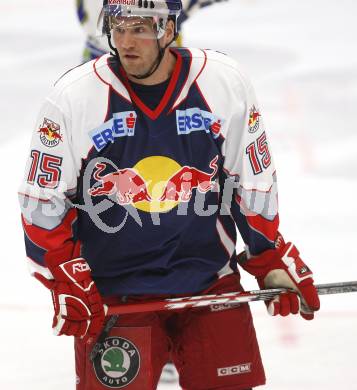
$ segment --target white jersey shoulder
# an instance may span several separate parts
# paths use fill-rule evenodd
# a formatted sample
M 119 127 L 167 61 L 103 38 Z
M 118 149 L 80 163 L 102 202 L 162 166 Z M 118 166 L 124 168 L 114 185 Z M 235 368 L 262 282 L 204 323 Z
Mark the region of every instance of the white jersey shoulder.
M 108 109 L 108 95 L 110 91 L 109 85 L 105 83 L 98 74 L 95 68 L 96 59 L 75 68 L 66 73 L 57 82 L 53 90 L 46 100 L 47 102 L 43 115 L 47 116 L 47 110 L 55 108 L 58 113 L 57 118 L 61 127 L 66 128 L 67 134 L 76 153 L 74 157 L 78 167 L 80 164 L 80 159 L 85 158 L 91 147 L 91 142 L 88 133 L 92 129 L 96 128 L 105 122 Z M 109 54 L 102 57 L 108 58 Z
M 206 73 L 208 74 L 213 73 L 217 76 L 219 80 L 229 80 L 235 84 L 230 84 L 230 88 L 235 88 L 239 86 L 244 89 L 251 89 L 251 83 L 242 66 L 237 60 L 223 53 L 213 50 L 204 50 L 207 57 L 207 62 Z
M 203 50 L 206 57 L 206 63 L 204 68 L 197 81 L 198 86 L 207 103 L 211 109 L 215 111 L 218 117 L 227 118 L 231 118 L 240 115 L 244 117 L 249 99 L 249 97 L 252 93 L 252 87 L 249 79 L 245 74 L 238 62 L 234 59 L 224 54 L 211 50 Z M 228 126 L 222 126 L 222 134 L 225 138 Z
M 210 50 L 205 50 L 206 62 L 205 66 L 197 80 L 197 85 L 209 108 L 215 117 L 219 119 L 221 126 L 220 135 L 223 140 L 222 153 L 225 159 L 224 168 L 228 175 L 239 177 L 243 187 L 248 190 L 270 191 L 274 181 L 274 176 L 275 169 L 269 152 L 264 123 L 258 101 L 251 83 L 239 63 L 230 57 L 218 52 Z M 263 162 L 257 161 L 255 166 L 253 148 L 258 148 L 262 154 Z
M 63 90 L 67 88 L 73 84 L 80 82 L 80 80 L 84 79 L 86 80 L 93 75 L 94 71 L 93 65 L 94 61 L 90 61 L 79 65 L 67 71 L 62 75 L 60 77 L 55 83 L 55 89 L 59 90 Z

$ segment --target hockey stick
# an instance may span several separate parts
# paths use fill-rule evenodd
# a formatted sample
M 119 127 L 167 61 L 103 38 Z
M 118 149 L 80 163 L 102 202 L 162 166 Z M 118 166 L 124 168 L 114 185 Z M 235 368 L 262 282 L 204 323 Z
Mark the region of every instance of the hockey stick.
M 203 295 L 152 301 L 141 303 L 123 304 L 107 307 L 107 314 L 110 318 L 99 337 L 90 354 L 90 360 L 93 361 L 96 357 L 111 329 L 117 321 L 120 314 L 125 314 L 143 312 L 174 310 L 178 310 L 188 308 L 193 308 L 224 304 L 231 305 L 256 301 L 264 301 L 272 299 L 278 295 L 291 290 L 280 288 L 275 289 L 257 290 L 241 292 L 236 292 L 221 294 Z M 353 292 L 357 292 L 357 281 L 345 282 L 315 285 L 319 295 L 326 295 Z
M 89 356 L 90 360 L 91 361 L 95 361 L 94 360 L 98 354 L 105 340 L 109 334 L 110 330 L 113 328 L 117 321 L 119 317 L 119 316 L 115 314 L 110 317 L 99 336 L 91 351 Z
M 259 290 L 211 295 L 203 295 L 188 297 L 177 298 L 152 301 L 141 303 L 122 304 L 108 307 L 108 315 L 156 311 L 177 310 L 188 308 L 194 308 L 220 304 L 235 304 L 256 301 L 262 301 L 270 300 L 280 294 L 290 290 L 282 288 Z M 319 295 L 326 295 L 353 292 L 357 292 L 357 281 L 346 282 L 315 285 Z

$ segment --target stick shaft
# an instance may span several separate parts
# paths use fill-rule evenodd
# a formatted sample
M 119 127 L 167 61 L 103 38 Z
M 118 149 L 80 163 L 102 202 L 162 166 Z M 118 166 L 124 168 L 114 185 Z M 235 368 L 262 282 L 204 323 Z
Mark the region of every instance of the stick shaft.
M 111 329 L 117 321 L 119 314 L 123 314 L 158 311 L 177 310 L 187 308 L 192 308 L 203 307 L 211 305 L 228 304 L 236 304 L 264 300 L 269 300 L 284 292 L 289 290 L 280 288 L 275 289 L 228 293 L 224 294 L 197 296 L 187 297 L 154 301 L 141 303 L 128 304 L 124 304 L 108 307 L 107 314 L 110 318 L 94 346 L 90 354 L 91 361 L 94 361 L 105 339 L 108 335 Z M 345 282 L 315 285 L 319 295 L 337 294 L 340 293 L 357 292 L 357 280 L 350 282 Z
M 109 307 L 107 315 L 122 314 L 157 311 L 177 310 L 189 308 L 205 307 L 206 306 L 218 304 L 234 304 L 265 300 L 269 300 L 284 292 L 288 291 L 287 289 L 277 288 L 278 289 L 258 290 L 254 291 L 238 292 L 223 294 L 197 296 L 169 299 L 153 301 L 149 301 L 141 303 L 124 304 L 112 306 Z M 350 282 L 346 282 L 323 284 L 316 285 L 317 290 L 319 295 L 326 295 L 353 292 L 357 292 L 357 281 Z
M 356 292 L 357 290 L 357 281 L 352 281 L 348 282 L 341 282 L 337 283 L 321 284 L 317 285 L 318 294 L 321 295 L 326 295 L 343 293 Z

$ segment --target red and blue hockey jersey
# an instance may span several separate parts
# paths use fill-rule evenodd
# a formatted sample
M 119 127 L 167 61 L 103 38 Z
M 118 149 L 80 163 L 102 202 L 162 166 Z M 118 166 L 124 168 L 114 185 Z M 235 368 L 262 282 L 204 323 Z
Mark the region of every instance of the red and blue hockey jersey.
M 275 172 L 260 111 L 251 85 L 234 60 L 212 50 L 186 49 L 171 49 L 176 57 L 176 64 L 164 95 L 155 109 L 149 108 L 134 91 L 115 57 L 107 55 L 74 69 L 61 78 L 41 109 L 33 136 L 25 177 L 20 192 L 27 255 L 32 267 L 51 278 L 46 265 L 46 256 L 63 253 L 60 249 L 72 247 L 73 256 L 81 255 L 88 261 L 96 284 L 103 295 L 154 294 L 191 294 L 205 289 L 222 274 L 237 271 L 236 253 L 237 227 L 250 254 L 254 255 L 274 246 L 278 225 L 277 193 Z

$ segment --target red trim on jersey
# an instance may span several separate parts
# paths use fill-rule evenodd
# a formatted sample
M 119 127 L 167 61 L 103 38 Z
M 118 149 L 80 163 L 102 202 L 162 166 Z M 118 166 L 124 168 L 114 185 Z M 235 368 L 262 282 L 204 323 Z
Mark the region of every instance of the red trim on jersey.
M 198 76 L 195 81 L 195 84 L 198 91 L 205 104 L 210 112 L 213 113 L 213 112 L 207 101 L 204 96 L 201 89 L 200 88 L 197 81 Z M 217 138 L 222 140 L 223 143 L 226 139 L 223 135 L 221 131 L 220 132 Z M 204 67 L 207 61 L 207 56 L 205 52 L 204 50 L 205 55 L 206 55 L 205 62 Z M 203 70 L 203 67 L 200 73 L 201 74 Z M 224 166 L 223 169 L 224 171 Z
M 114 91 L 111 85 L 110 85 L 108 89 L 107 104 L 107 109 L 106 114 L 104 119 L 104 123 L 105 122 L 109 120 L 110 108 L 110 104 L 111 98 L 110 100 L 111 94 L 111 92 Z
M 205 103 L 205 104 L 210 112 L 212 113 L 212 110 L 206 99 L 203 94 L 197 82 L 195 82 L 196 86 L 197 89 L 201 97 Z
M 159 117 L 162 112 L 167 105 L 176 87 L 177 82 L 181 71 L 182 65 L 182 59 L 181 55 L 177 55 L 177 59 L 170 81 L 167 89 L 159 104 L 154 111 L 152 110 L 144 104 L 140 98 L 136 95 L 134 91 L 131 87 L 124 69 L 120 66 L 120 73 L 123 78 L 123 81 L 125 86 L 129 92 L 130 96 L 135 104 L 138 106 L 141 111 L 147 115 L 150 119 L 155 120 Z
M 240 184 L 240 185 L 238 186 L 247 191 L 263 193 L 269 193 L 271 190 L 274 184 L 274 182 L 269 188 L 269 189 L 265 191 L 257 189 L 248 189 L 246 188 Z M 229 170 L 224 167 L 223 166 L 223 171 L 229 176 L 235 176 L 239 178 L 240 180 L 240 176 L 239 174 L 231 173 Z M 276 172 L 275 170 L 272 174 L 273 177 L 276 176 Z
M 22 216 L 22 221 L 25 232 L 29 239 L 36 245 L 46 250 L 58 249 L 60 247 L 67 241 L 71 240 L 73 236 L 72 231 L 72 223 L 76 220 L 77 216 L 77 209 L 70 209 L 66 215 L 63 219 L 60 225 L 55 228 L 51 230 L 39 227 L 29 222 Z
M 99 61 L 101 57 L 99 57 L 94 61 L 93 66 L 94 71 L 97 76 L 102 82 L 108 86 L 111 86 L 110 83 L 106 82 L 99 74 L 97 71 L 96 66 L 97 62 Z
M 203 53 L 205 58 L 204 63 L 200 71 L 196 77 L 194 81 L 195 83 L 203 71 L 207 63 L 207 55 L 205 50 L 201 50 Z
M 210 112 L 212 112 L 212 111 L 205 98 L 204 98 L 202 93 L 198 85 L 197 80 L 203 71 L 207 63 L 207 55 L 206 53 L 203 49 L 202 51 L 204 54 L 205 58 L 204 62 L 200 70 L 191 85 L 196 84 L 196 86 L 198 90 L 206 105 Z M 178 93 L 178 97 L 180 97 L 182 91 L 186 85 L 191 70 L 192 60 L 192 53 L 188 50 L 187 50 L 190 54 L 190 67 L 187 73 L 187 76 L 185 82 L 182 87 L 179 94 Z M 181 104 L 186 100 L 187 96 L 183 99 L 183 100 L 179 102 L 170 109 L 170 113 L 176 109 L 179 104 Z
M 18 195 L 20 195 L 26 198 L 33 199 L 40 201 L 44 203 L 48 203 L 52 200 L 48 199 L 44 199 L 33 196 L 25 193 L 19 192 L 18 191 Z
M 261 234 L 267 239 L 272 242 L 274 242 L 276 238 L 279 225 L 279 213 L 274 217 L 272 221 L 265 218 L 261 215 L 256 213 L 253 215 L 251 214 L 255 213 L 248 209 L 241 197 L 237 194 L 235 198 L 241 209 L 242 214 L 246 217 L 248 225 L 254 230 Z
M 225 173 L 229 176 L 234 176 L 240 178 L 240 174 L 236 173 L 234 173 L 230 172 L 227 168 L 224 167 L 222 168 Z
M 189 53 L 190 57 L 188 71 L 187 71 L 185 80 L 177 96 L 179 98 L 182 92 L 182 91 L 186 85 L 187 82 L 190 74 L 192 63 L 192 53 L 188 50 L 186 51 Z M 173 49 L 172 50 L 175 54 L 176 52 L 176 55 L 181 57 L 180 52 Z M 168 113 L 169 115 L 177 106 L 178 105 L 171 107 Z
M 100 57 L 94 61 L 93 66 L 94 71 L 97 76 L 103 83 L 109 87 L 109 93 L 111 89 L 118 95 L 128 102 L 131 103 L 133 103 L 127 98 L 118 91 L 116 90 L 112 84 L 105 81 L 99 74 L 96 68 L 96 66 L 97 62 L 104 56 Z M 122 83 L 112 71 L 108 63 L 109 56 L 106 61 L 106 65 L 109 69 L 114 75 L 119 82 Z M 110 96 L 109 94 L 108 96 Z

